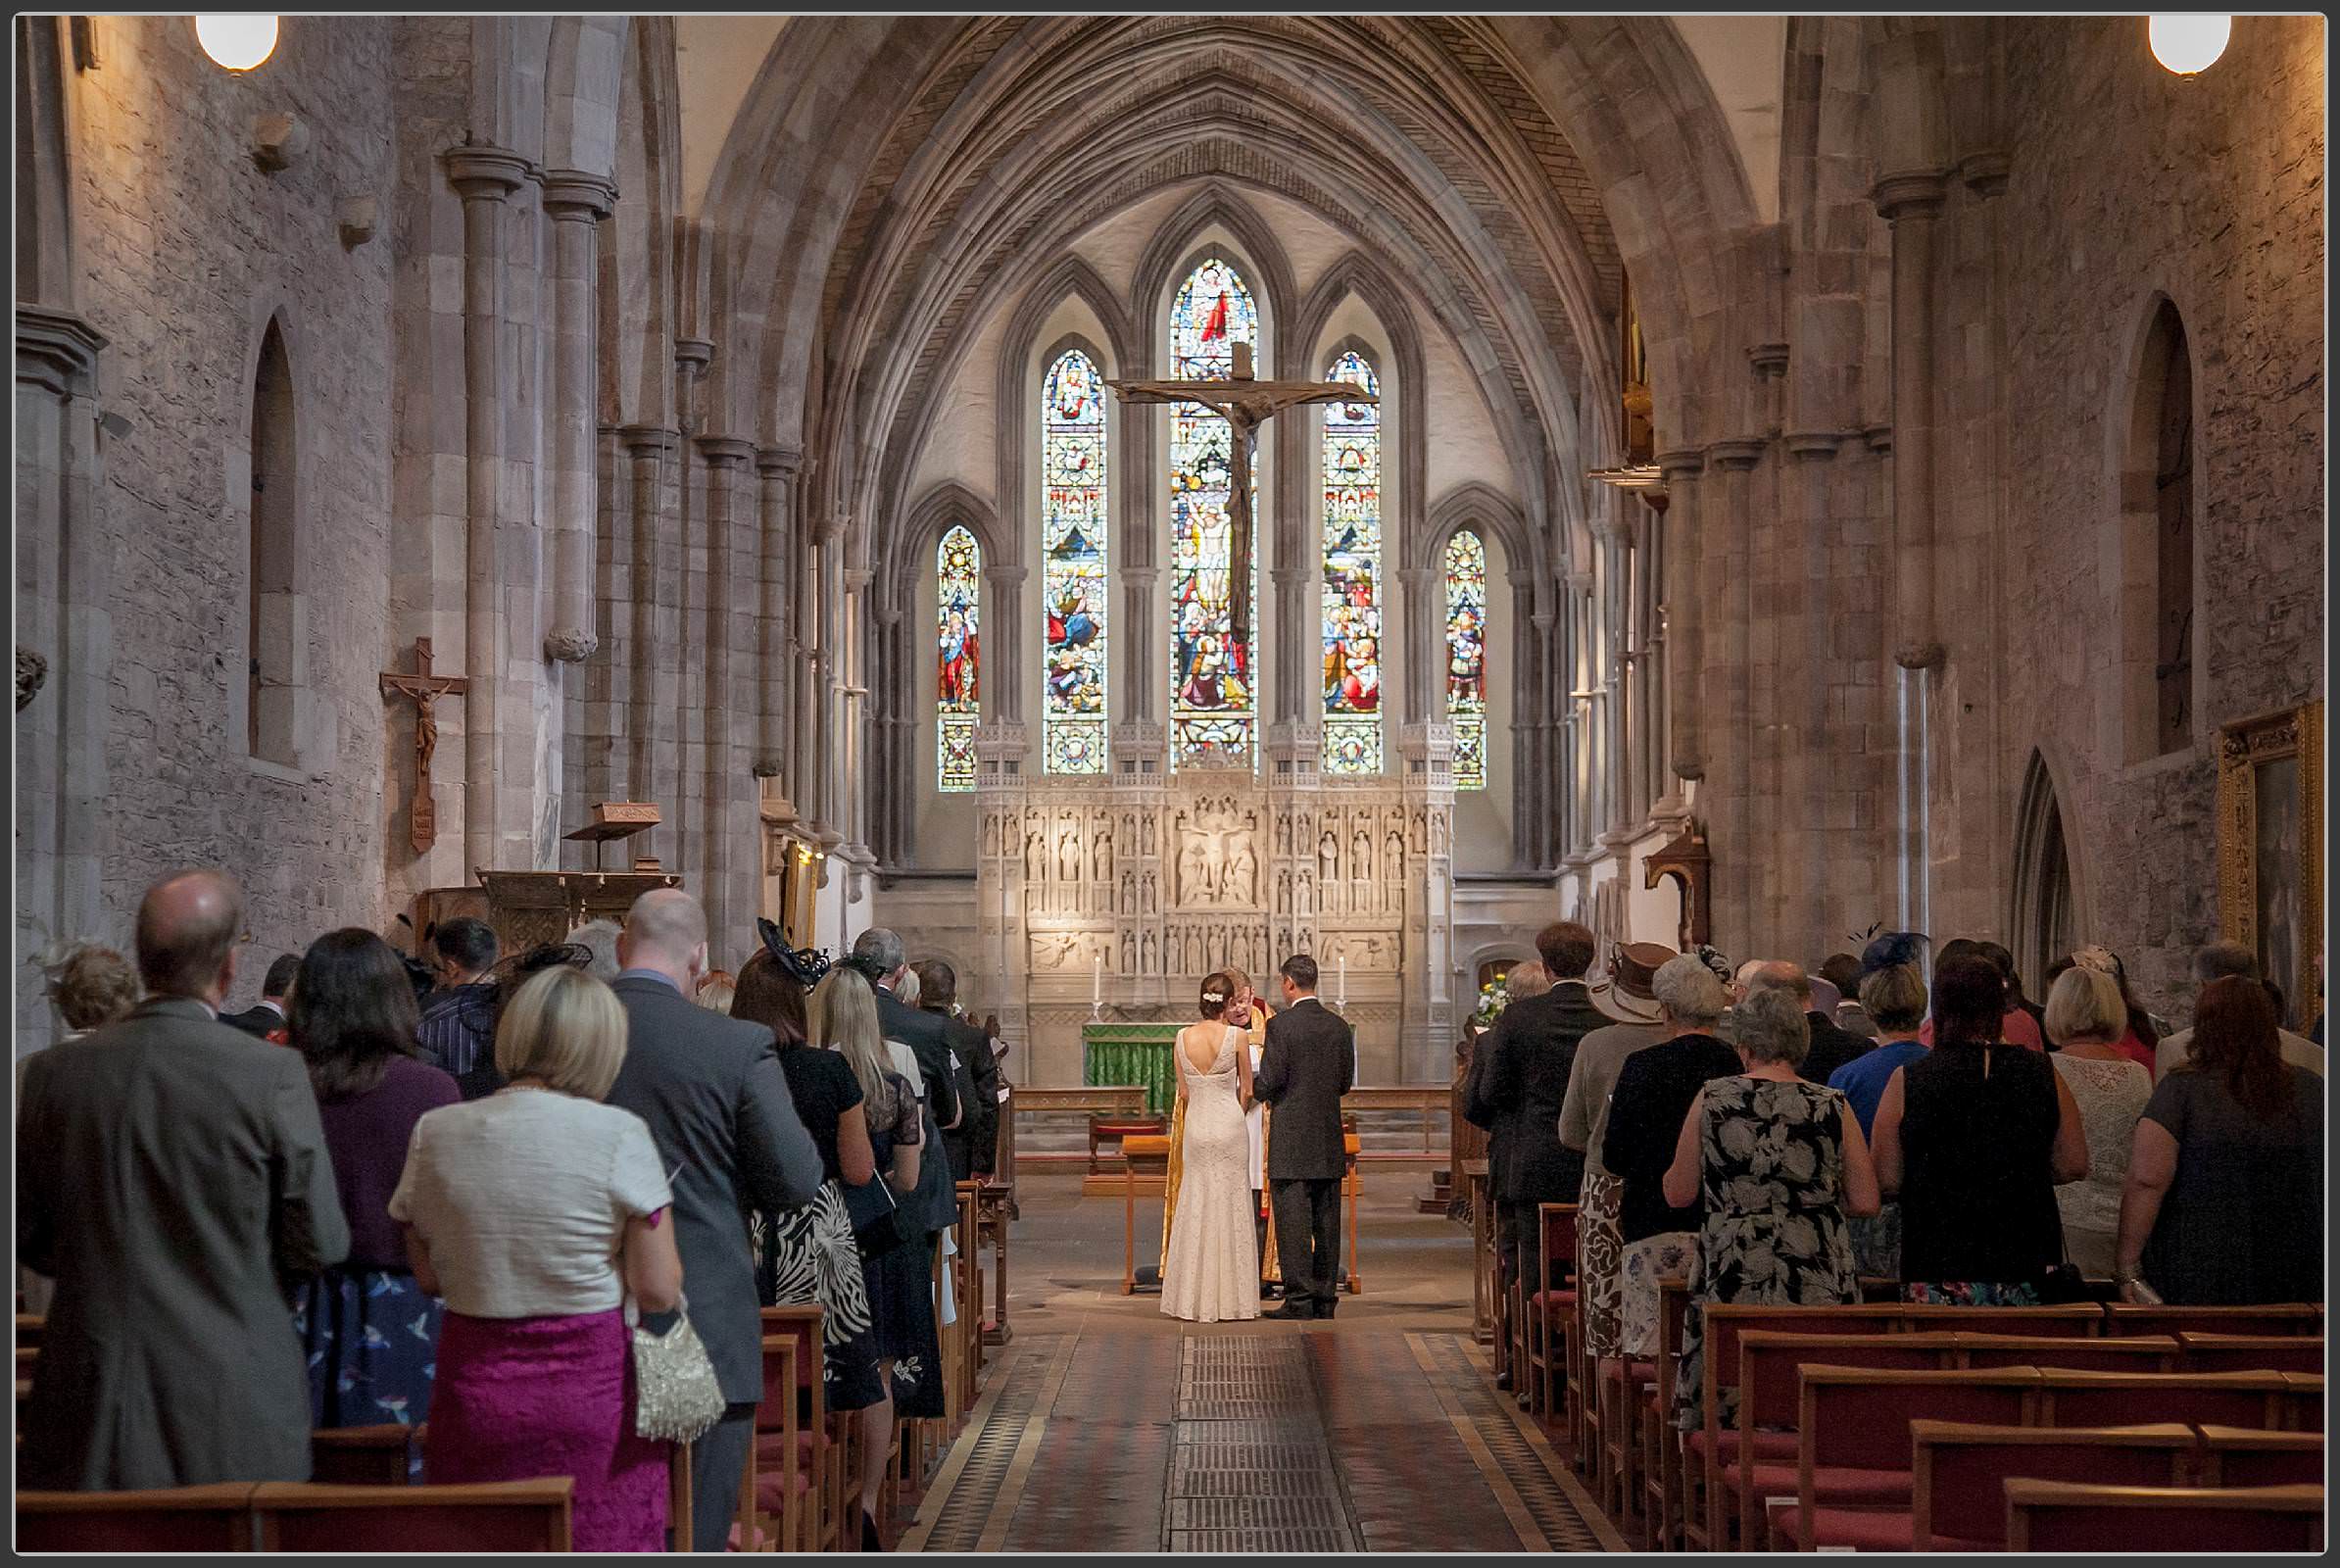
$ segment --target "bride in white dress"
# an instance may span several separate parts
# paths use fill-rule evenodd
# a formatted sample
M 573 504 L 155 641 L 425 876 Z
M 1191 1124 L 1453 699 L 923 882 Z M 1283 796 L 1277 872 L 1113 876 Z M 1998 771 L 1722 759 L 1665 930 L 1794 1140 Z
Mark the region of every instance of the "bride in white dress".
M 1252 1093 L 1246 1012 L 1234 980 L 1216 973 L 1203 982 L 1200 1001 L 1203 1020 L 1181 1031 L 1174 1048 L 1178 1097 L 1186 1102 L 1181 1158 L 1183 1172 L 1163 1273 L 1163 1312 L 1176 1318 L 1202 1323 L 1255 1319 L 1259 1313 L 1258 1260 L 1251 1207 L 1247 1112 Z

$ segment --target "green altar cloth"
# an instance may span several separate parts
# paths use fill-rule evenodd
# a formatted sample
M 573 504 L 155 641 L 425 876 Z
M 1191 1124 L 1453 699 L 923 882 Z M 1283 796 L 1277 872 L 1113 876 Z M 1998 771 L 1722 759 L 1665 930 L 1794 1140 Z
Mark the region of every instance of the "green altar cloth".
M 1146 1022 L 1087 1023 L 1082 1029 L 1084 1086 L 1143 1085 L 1146 1089 L 1147 1110 L 1167 1114 L 1172 1107 L 1176 1092 L 1172 1054 L 1181 1024 L 1169 1021 Z

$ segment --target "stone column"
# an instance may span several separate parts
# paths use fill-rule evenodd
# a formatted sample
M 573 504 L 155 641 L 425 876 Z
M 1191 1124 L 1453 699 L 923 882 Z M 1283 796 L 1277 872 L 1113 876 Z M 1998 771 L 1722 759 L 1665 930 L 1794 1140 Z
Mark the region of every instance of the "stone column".
M 1933 385 L 1932 319 L 1934 229 L 1943 202 L 1945 178 L 1934 171 L 1890 174 L 1874 187 L 1871 198 L 1890 227 L 1892 244 L 1893 403 L 1896 664 L 1911 670 L 1938 667 L 1945 653 L 1938 637 L 1932 600 L 1933 480 Z
M 504 204 L 528 176 L 529 162 L 515 152 L 486 145 L 451 149 L 443 156 L 451 180 L 463 200 L 464 219 L 464 356 L 466 430 L 466 573 L 464 672 L 470 677 L 464 698 L 463 864 L 466 875 L 497 866 L 499 831 L 495 808 L 499 765 L 497 709 L 505 662 L 501 640 L 503 576 L 496 548 L 503 463 L 501 439 L 505 391 L 498 338 L 503 325 Z
M 1790 625 L 1799 645 L 1790 655 L 1786 634 L 1781 637 L 1782 663 L 1807 672 L 1780 704 L 1786 789 L 1773 809 L 1782 831 L 1783 917 L 1804 951 L 1838 940 L 1867 921 L 1854 919 L 1854 910 L 1870 906 L 1857 889 L 1846 885 L 1853 856 L 1831 852 L 1856 848 L 1842 831 L 1855 825 L 1833 801 L 1867 787 L 1868 757 L 1858 736 L 1858 713 L 1847 712 L 1841 732 L 1830 724 L 1831 692 L 1848 689 L 1848 666 L 1865 662 L 1854 650 L 1837 651 L 1834 629 L 1846 607 L 1833 600 L 1828 494 L 1833 460 L 1845 437 L 1837 431 L 1799 431 L 1782 437 L 1790 461 L 1791 525 L 1803 544 L 1800 563 L 1784 575 L 1797 584 L 1803 601 Z
M 542 199 L 554 229 L 553 359 L 555 589 L 552 627 L 545 640 L 546 659 L 559 662 L 582 662 L 598 649 L 592 594 L 592 559 L 596 470 L 592 441 L 596 425 L 596 339 L 599 223 L 613 208 L 616 187 L 607 179 L 573 170 L 548 172 Z
M 1515 597 L 1515 618 L 1529 628 L 1526 654 L 1514 695 L 1515 712 L 1524 705 L 1530 719 L 1524 731 L 1533 767 L 1541 781 L 1541 797 L 1534 802 L 1527 823 L 1528 865 L 1538 870 L 1552 869 L 1567 852 L 1573 827 L 1574 794 L 1570 772 L 1572 752 L 1565 721 L 1555 722 L 1556 664 L 1559 641 L 1559 618 L 1551 609 L 1539 608 L 1535 594 Z
M 618 434 L 628 458 L 631 557 L 628 585 L 631 615 L 629 638 L 630 670 L 626 723 L 628 794 L 632 800 L 659 804 L 668 823 L 639 836 L 637 854 L 664 857 L 672 835 L 671 802 L 659 803 L 655 763 L 659 706 L 656 689 L 658 654 L 656 564 L 660 554 L 658 533 L 661 469 L 664 459 L 677 443 L 675 433 L 662 427 L 637 424 L 620 427 Z
M 791 751 L 787 732 L 790 674 L 795 636 L 789 569 L 794 534 L 794 492 L 802 462 L 800 450 L 766 446 L 756 455 L 759 481 L 760 612 L 758 619 L 758 719 L 753 772 L 758 779 L 775 779 L 780 795 L 794 805 L 799 795 L 799 781 L 786 772 Z
M 1706 454 L 1711 466 L 1722 471 L 1720 496 L 1710 495 L 1712 480 L 1702 488 L 1700 515 L 1709 537 L 1708 564 L 1721 556 L 1721 567 L 1704 609 L 1722 623 L 1710 621 L 1701 643 L 1701 676 L 1713 701 L 1707 712 L 1714 808 L 1706 813 L 1714 855 L 1715 897 L 1713 914 L 1720 946 L 1732 953 L 1777 936 L 1758 921 L 1764 866 L 1775 858 L 1755 842 L 1753 805 L 1758 730 L 1753 710 L 1750 538 L 1755 514 L 1753 473 L 1765 451 L 1764 442 L 1744 438 L 1711 443 Z
M 1607 822 L 1610 838 L 1619 845 L 1629 839 L 1636 810 L 1630 786 L 1627 673 L 1630 667 L 1632 545 L 1613 491 L 1595 526 L 1599 565 L 1596 581 L 1605 644 L 1600 682 L 1604 755 L 1603 783 L 1608 802 Z
M 707 468 L 707 589 L 703 704 L 705 828 L 701 853 L 710 928 L 722 933 L 736 929 L 756 904 L 752 884 L 744 874 L 755 865 L 753 813 L 740 812 L 746 729 L 734 669 L 749 624 L 735 587 L 751 556 L 741 548 L 749 531 L 743 522 L 746 472 L 756 447 L 746 439 L 702 435 L 695 442 Z
M 812 821 L 825 849 L 841 841 L 842 803 L 839 774 L 844 708 L 841 686 L 840 644 L 844 622 L 844 574 L 842 558 L 846 518 L 830 513 L 819 519 L 814 539 L 816 590 L 814 596 L 816 631 L 811 660 L 815 701 L 809 710 L 818 716 L 810 726 L 813 757 Z
M 1678 449 L 1659 455 L 1658 464 L 1668 488 L 1668 541 L 1664 597 L 1669 649 L 1667 703 L 1669 725 L 1669 763 L 1673 777 L 1685 781 L 1701 781 L 1706 773 L 1703 731 L 1704 711 L 1700 688 L 1705 679 L 1702 600 L 1707 592 L 1704 541 L 1698 531 L 1697 495 L 1705 459 L 1698 449 Z
M 989 563 L 984 567 L 986 603 L 984 651 L 989 667 L 984 671 L 982 693 L 987 721 L 1017 724 L 1023 723 L 1025 683 L 1021 668 L 1028 628 L 1021 614 L 1020 594 L 1028 569 L 1016 563 Z M 1126 624 L 1107 633 L 1121 644 L 1127 641 L 1130 627 Z

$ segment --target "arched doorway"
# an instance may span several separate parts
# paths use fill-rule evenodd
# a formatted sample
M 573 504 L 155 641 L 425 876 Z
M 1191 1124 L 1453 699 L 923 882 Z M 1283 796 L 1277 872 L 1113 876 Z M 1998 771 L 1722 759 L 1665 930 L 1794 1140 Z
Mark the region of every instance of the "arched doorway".
M 2029 762 L 2019 808 L 2011 929 L 2014 939 L 2011 946 L 2027 987 L 2041 988 L 2048 965 L 2073 951 L 2077 938 L 2077 919 L 2067 842 L 2053 780 L 2041 755 L 2034 750 Z

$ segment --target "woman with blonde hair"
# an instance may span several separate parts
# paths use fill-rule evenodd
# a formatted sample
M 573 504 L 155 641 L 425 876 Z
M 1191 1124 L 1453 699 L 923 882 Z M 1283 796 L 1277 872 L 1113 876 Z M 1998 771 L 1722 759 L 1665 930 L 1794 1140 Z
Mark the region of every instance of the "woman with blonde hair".
M 946 1412 L 928 1247 L 921 1227 L 898 1210 L 917 1190 L 921 1162 L 931 1152 L 923 1147 L 921 1105 L 915 1086 L 896 1070 L 881 1032 L 871 977 L 851 960 L 832 968 L 814 989 L 807 1006 L 811 1045 L 841 1054 L 859 1087 L 876 1178 L 844 1191 L 853 1226 L 881 1373 L 891 1388 L 892 1403 L 867 1407 L 904 1418 L 940 1417 Z M 876 1514 L 890 1438 L 885 1415 L 865 1415 L 862 1536 L 865 1550 L 878 1548 Z
M 431 1109 L 415 1122 L 403 1174 L 389 1203 L 417 1284 L 446 1302 L 424 1453 L 424 1478 L 435 1485 L 572 1476 L 572 1542 L 578 1551 L 664 1550 L 669 1446 L 636 1436 L 628 1304 L 650 1315 L 673 1310 L 682 1300 L 682 1270 L 668 1218 L 670 1184 L 647 1125 L 634 1113 L 602 1103 L 626 1055 L 626 1015 L 609 986 L 580 970 L 555 966 L 530 977 L 512 998 L 500 1017 L 493 1054 L 506 1086 L 481 1100 Z
M 2130 1027 L 2125 998 L 2112 974 L 2078 965 L 2064 971 L 2052 986 L 2045 1013 L 2046 1034 L 2057 1050 L 2050 1060 L 2077 1109 L 2088 1152 L 2088 1173 L 2079 1181 L 2056 1188 L 2066 1258 L 2090 1280 L 2109 1280 L 2114 1276 L 2121 1202 L 2137 1122 L 2153 1093 L 2152 1074 L 2118 1046 Z

